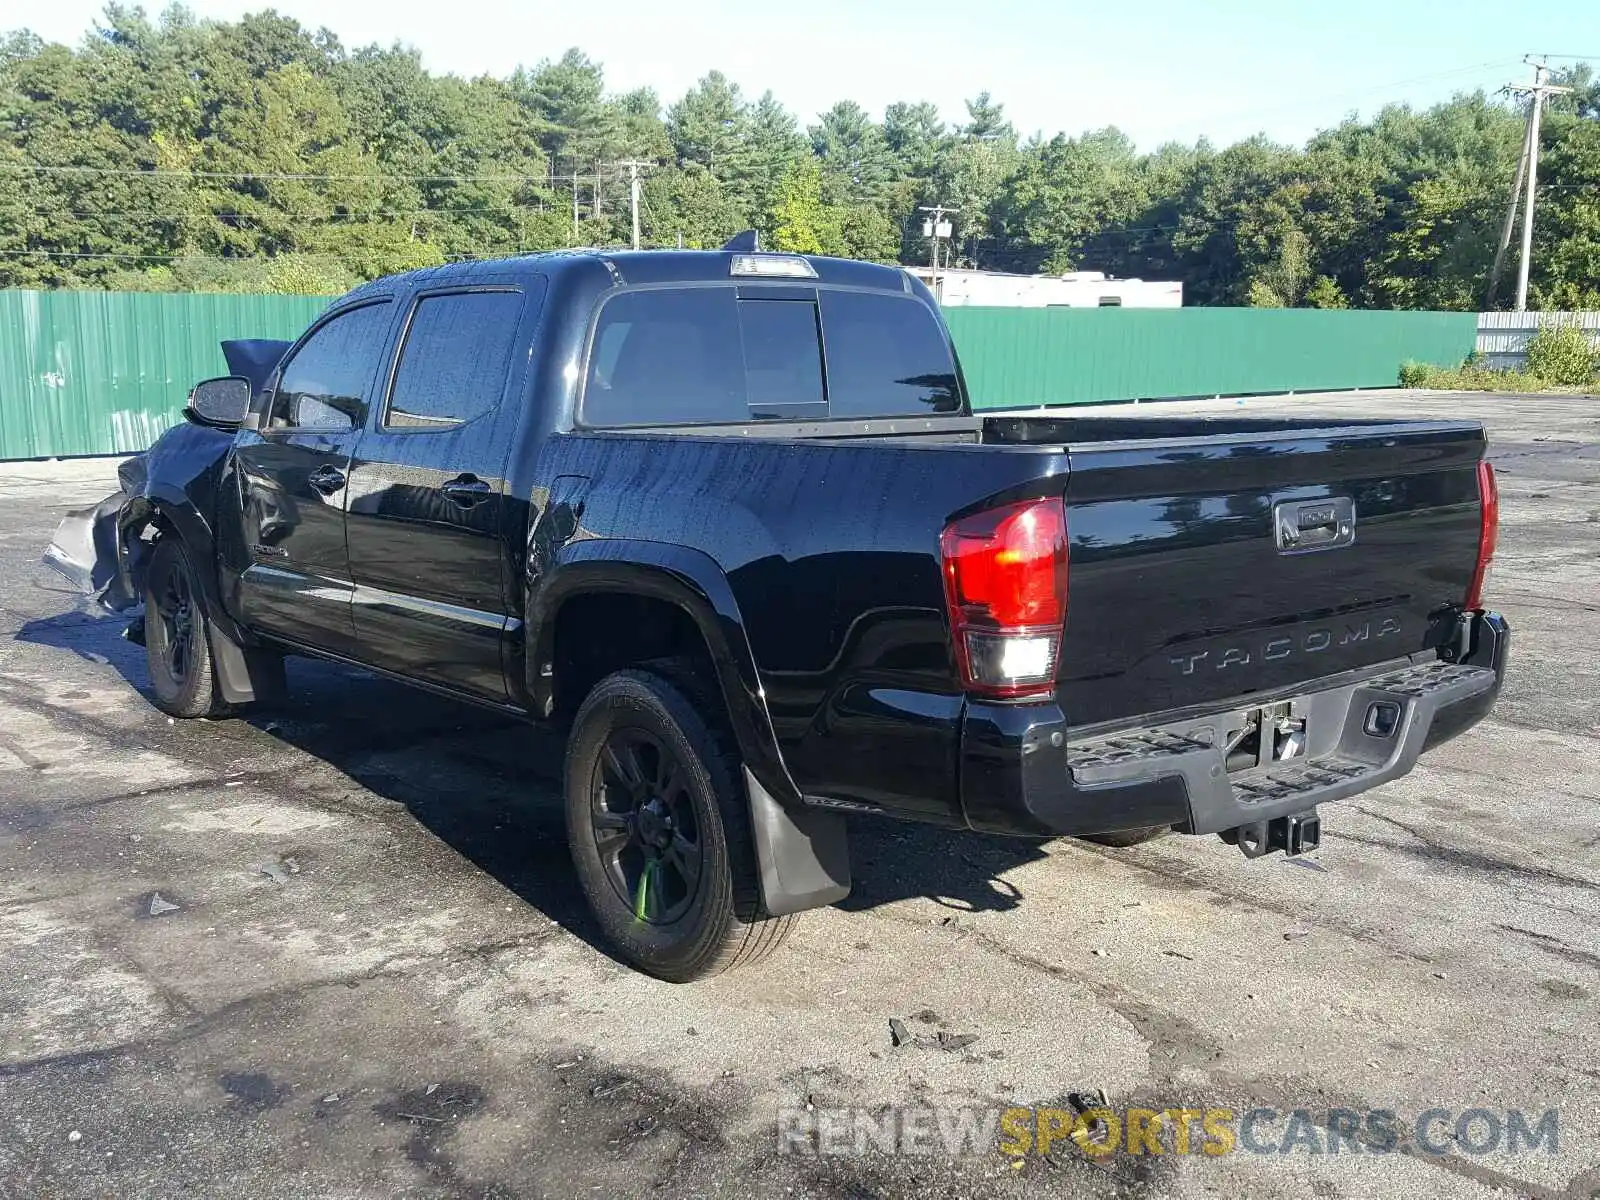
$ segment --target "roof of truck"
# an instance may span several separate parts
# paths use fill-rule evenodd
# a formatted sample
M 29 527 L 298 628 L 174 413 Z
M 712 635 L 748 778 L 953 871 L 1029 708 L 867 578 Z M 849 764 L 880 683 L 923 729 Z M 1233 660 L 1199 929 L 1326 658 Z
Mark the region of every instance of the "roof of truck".
M 618 284 L 653 284 L 677 282 L 709 282 L 733 278 L 734 259 L 747 256 L 723 250 L 646 250 L 574 249 L 500 258 L 463 261 L 383 277 L 353 289 L 345 299 L 354 300 L 369 294 L 386 294 L 396 290 L 467 285 L 520 274 L 551 274 L 581 265 L 603 264 Z M 789 255 L 761 250 L 762 256 L 802 258 L 815 269 L 818 283 L 906 292 L 920 291 L 908 273 L 898 266 L 810 255 Z M 814 281 L 804 278 L 762 277 L 749 280 L 803 286 Z

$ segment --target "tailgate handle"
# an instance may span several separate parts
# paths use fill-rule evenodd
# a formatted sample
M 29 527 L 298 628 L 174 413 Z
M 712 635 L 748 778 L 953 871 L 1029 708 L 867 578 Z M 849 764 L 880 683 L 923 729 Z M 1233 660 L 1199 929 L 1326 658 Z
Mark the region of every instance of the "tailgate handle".
M 1350 545 L 1354 541 L 1355 511 L 1353 502 L 1348 496 L 1309 501 L 1284 501 L 1274 506 L 1275 542 L 1280 553 L 1291 554 L 1333 549 Z

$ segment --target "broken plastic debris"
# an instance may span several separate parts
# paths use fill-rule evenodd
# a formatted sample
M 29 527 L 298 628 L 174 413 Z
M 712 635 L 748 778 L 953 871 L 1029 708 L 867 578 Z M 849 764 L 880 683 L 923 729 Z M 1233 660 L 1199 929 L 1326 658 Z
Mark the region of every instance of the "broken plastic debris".
M 282 885 L 288 883 L 289 873 L 280 861 L 272 861 L 258 866 L 257 871 L 267 876 L 275 883 Z
M 897 1018 L 890 1018 L 889 1023 L 892 1044 L 897 1047 L 909 1044 L 913 1040 L 904 1023 Z

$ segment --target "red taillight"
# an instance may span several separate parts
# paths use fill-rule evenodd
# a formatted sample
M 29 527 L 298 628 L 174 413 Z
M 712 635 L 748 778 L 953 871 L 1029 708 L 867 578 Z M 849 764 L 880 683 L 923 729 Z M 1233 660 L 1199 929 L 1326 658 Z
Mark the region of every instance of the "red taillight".
M 1499 513 L 1498 489 L 1494 469 L 1488 461 L 1478 463 L 1477 473 L 1480 502 L 1480 531 L 1477 562 L 1465 600 L 1465 609 L 1476 610 L 1483 608 L 1483 591 L 1496 550 Z
M 946 595 L 957 662 L 966 689 L 991 695 L 1011 697 L 1051 692 L 1067 602 L 1067 548 L 1065 510 L 1060 499 L 1026 501 L 954 521 L 940 536 Z

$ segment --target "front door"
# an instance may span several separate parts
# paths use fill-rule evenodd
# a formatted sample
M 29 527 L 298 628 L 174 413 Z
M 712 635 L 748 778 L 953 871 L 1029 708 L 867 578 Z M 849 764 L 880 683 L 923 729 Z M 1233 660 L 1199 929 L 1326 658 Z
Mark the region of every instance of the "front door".
M 250 627 L 296 642 L 348 655 L 354 648 L 349 560 L 346 547 L 345 516 L 349 475 L 389 336 L 393 305 L 383 300 L 343 310 L 320 322 L 290 353 L 281 366 L 259 430 L 240 432 L 232 463 L 240 491 L 239 528 L 225 541 L 243 561 L 225 576 L 231 580 L 230 610 Z
M 507 286 L 424 293 L 414 301 L 388 392 L 350 467 L 347 522 L 355 630 L 363 662 L 496 701 L 507 698 L 502 647 L 521 625 L 508 611 L 505 469 L 518 416 L 539 298 L 528 286 Z

